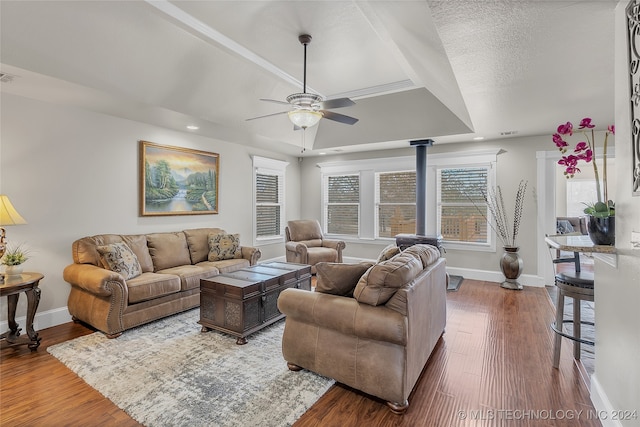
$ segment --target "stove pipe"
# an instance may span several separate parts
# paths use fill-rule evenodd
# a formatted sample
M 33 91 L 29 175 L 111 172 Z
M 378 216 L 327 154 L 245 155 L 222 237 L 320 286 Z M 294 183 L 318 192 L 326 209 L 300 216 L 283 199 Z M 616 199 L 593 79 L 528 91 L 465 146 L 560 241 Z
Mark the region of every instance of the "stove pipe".
M 410 145 L 416 147 L 416 234 L 400 234 L 396 235 L 396 244 L 402 251 L 415 244 L 428 244 L 437 247 L 443 255 L 444 249 L 442 245 L 442 236 L 426 236 L 426 196 L 427 188 L 426 184 L 427 164 L 426 152 L 428 147 L 433 145 L 433 140 L 428 139 L 418 140 L 410 141 Z
M 427 147 L 432 146 L 434 141 L 430 139 L 424 139 L 422 140 L 418 140 L 410 141 L 410 145 L 416 147 L 416 235 L 421 236 L 426 236 L 426 190 L 427 156 Z

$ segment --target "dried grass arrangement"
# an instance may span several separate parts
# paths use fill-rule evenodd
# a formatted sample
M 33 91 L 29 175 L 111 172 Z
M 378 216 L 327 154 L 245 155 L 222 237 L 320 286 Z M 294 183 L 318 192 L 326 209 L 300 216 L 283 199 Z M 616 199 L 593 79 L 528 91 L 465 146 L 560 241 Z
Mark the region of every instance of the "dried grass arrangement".
M 490 189 L 488 193 L 483 193 L 484 198 L 490 213 L 493 218 L 495 225 L 491 221 L 487 221 L 505 247 L 516 247 L 516 241 L 520 225 L 526 189 L 528 182 L 521 179 L 516 196 L 513 223 L 512 225 L 506 210 L 502 193 L 500 186 L 497 186 L 495 191 Z M 478 209 L 480 213 L 484 215 L 483 211 Z

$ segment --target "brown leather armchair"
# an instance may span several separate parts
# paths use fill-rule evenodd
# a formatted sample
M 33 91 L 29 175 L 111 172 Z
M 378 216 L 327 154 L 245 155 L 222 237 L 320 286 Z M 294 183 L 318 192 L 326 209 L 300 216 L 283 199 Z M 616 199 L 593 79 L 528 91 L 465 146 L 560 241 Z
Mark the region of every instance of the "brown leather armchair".
M 343 261 L 342 256 L 342 251 L 346 246 L 345 241 L 325 239 L 322 232 L 321 226 L 317 220 L 294 220 L 289 222 L 285 230 L 286 240 L 285 244 L 286 252 L 286 261 L 289 262 L 312 265 L 312 274 L 316 274 L 315 264 L 319 262 L 327 262 L 340 263 Z

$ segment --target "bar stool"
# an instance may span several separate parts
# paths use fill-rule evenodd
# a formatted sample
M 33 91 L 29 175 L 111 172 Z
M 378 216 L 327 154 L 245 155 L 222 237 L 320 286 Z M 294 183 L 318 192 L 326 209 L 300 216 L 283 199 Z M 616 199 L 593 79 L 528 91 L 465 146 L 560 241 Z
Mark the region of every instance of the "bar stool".
M 594 276 L 592 272 L 581 271 L 579 252 L 574 252 L 573 257 L 567 258 L 559 257 L 555 259 L 552 258 L 555 274 L 555 285 L 558 291 L 555 323 L 551 323 L 551 328 L 556 334 L 554 346 L 553 367 L 557 369 L 559 365 L 561 346 L 561 340 L 563 336 L 574 341 L 574 359 L 579 360 L 581 344 L 594 345 L 593 341 L 586 340 L 581 337 L 581 325 L 584 324 L 594 326 L 593 322 L 581 320 L 581 301 L 594 301 Z M 573 318 L 569 320 L 564 320 L 564 301 L 565 297 L 573 298 Z M 573 262 L 575 267 L 566 271 L 558 271 L 557 264 Z M 573 323 L 573 334 L 571 335 L 563 331 L 563 323 Z M 555 252 L 550 246 L 551 253 Z

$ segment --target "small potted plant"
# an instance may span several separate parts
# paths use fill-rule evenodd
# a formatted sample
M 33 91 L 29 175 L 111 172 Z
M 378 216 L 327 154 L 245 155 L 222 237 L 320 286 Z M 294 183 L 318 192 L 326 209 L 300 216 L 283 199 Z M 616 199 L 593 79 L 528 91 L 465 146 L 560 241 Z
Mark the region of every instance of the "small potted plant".
M 22 273 L 22 264 L 28 260 L 28 251 L 23 248 L 22 245 L 18 245 L 14 247 L 8 247 L 4 255 L 1 260 L 1 262 L 5 267 L 5 272 L 7 276 L 18 275 Z

